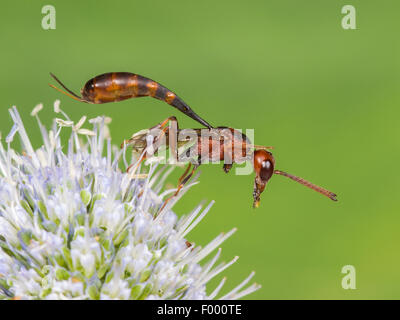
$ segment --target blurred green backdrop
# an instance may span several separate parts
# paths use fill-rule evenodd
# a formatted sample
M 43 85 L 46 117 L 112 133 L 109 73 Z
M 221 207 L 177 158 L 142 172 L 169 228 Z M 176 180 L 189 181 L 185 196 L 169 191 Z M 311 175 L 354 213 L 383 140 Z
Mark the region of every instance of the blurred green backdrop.
M 40 143 L 35 121 L 28 115 L 35 104 L 43 102 L 42 120 L 48 124 L 53 117 L 52 102 L 61 98 L 63 108 L 76 122 L 83 114 L 91 117 L 104 114 L 112 117 L 111 130 L 115 145 L 138 130 L 149 127 L 175 113 L 182 127 L 198 127 L 197 123 L 159 101 L 147 98 L 95 106 L 76 102 L 48 87 L 49 71 L 54 73 L 76 92 L 88 79 L 98 74 L 111 71 L 130 71 L 155 79 L 176 92 L 200 115 L 213 124 L 255 129 L 256 144 L 273 145 L 278 168 L 304 177 L 337 193 L 340 202 L 335 203 L 283 177 L 274 176 L 263 195 L 260 209 L 252 209 L 253 176 L 238 176 L 223 173 L 220 165 L 203 166 L 199 185 L 194 186 L 174 209 L 179 214 L 187 213 L 202 200 L 216 200 L 214 207 L 188 239 L 203 245 L 221 232 L 238 226 L 238 232 L 223 244 L 223 260 L 239 255 L 240 261 L 223 273 L 228 277 L 226 290 L 237 284 L 252 271 L 256 271 L 255 281 L 263 285 L 262 289 L 248 297 L 254 299 L 392 299 L 400 297 L 400 227 L 398 163 L 400 159 L 399 142 L 399 52 L 398 39 L 400 6 L 398 1 L 331 1 L 309 0 L 299 2 L 283 0 L 243 1 L 142 1 L 130 0 L 100 1 L 23 0 L 3 3 L 0 14 L 1 55 L 0 64 L 0 127 L 4 137 L 12 124 L 6 109 L 16 104 L 35 142 Z M 344 30 L 341 26 L 341 7 L 351 3 L 357 10 L 357 30 Z M 357 290 L 343 290 L 341 268 L 346 264 L 354 265 L 357 272 Z M 49 3 L 56 7 L 56 30 L 43 30 L 41 8 Z M 169 181 L 175 183 L 179 170 Z

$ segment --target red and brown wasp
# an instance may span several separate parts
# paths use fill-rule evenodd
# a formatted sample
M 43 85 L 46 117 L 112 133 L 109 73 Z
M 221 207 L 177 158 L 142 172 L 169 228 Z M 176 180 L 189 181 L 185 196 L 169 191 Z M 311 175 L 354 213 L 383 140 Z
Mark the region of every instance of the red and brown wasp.
M 299 183 L 324 195 L 332 200 L 337 201 L 335 194 L 319 186 L 312 184 L 304 179 L 285 172 L 280 170 L 275 170 L 275 159 L 270 151 L 267 151 L 273 147 L 254 145 L 244 134 L 237 130 L 232 128 L 222 127 L 207 129 L 187 129 L 179 130 L 176 118 L 171 116 L 152 128 L 143 130 L 135 134 L 129 139 L 125 141 L 122 145 L 131 146 L 136 154 L 141 156 L 140 161 L 136 162 L 136 167 L 144 160 L 155 156 L 160 147 L 170 148 L 173 156 L 178 163 L 188 162 L 187 168 L 179 180 L 178 188 L 174 195 L 175 197 L 182 188 L 189 180 L 200 165 L 205 162 L 223 162 L 223 169 L 227 174 L 235 163 L 242 163 L 245 161 L 252 161 L 255 174 L 253 193 L 253 206 L 258 208 L 260 201 L 260 196 L 273 174 L 285 176 Z M 150 147 L 148 144 L 148 137 L 152 135 L 152 143 Z M 164 161 L 166 157 L 158 157 L 158 161 Z M 127 169 L 129 171 L 133 165 Z
M 191 129 L 195 134 L 195 139 L 188 137 L 186 133 L 182 136 L 183 131 L 189 129 L 179 130 L 176 118 L 172 116 L 152 128 L 140 131 L 124 142 L 128 146 L 132 146 L 135 153 L 145 153 L 141 159 L 143 160 L 154 154 L 148 152 L 147 138 L 154 129 L 159 129 L 161 134 L 156 134 L 152 151 L 157 151 L 160 146 L 162 136 L 167 137 L 165 146 L 172 149 L 172 153 L 178 162 L 188 162 L 188 167 L 180 178 L 176 196 L 202 162 L 224 162 L 223 169 L 227 174 L 235 163 L 240 163 L 244 161 L 251 161 L 256 175 L 253 190 L 253 207 L 258 207 L 260 202 L 260 196 L 273 174 L 281 175 L 289 178 L 328 197 L 332 200 L 337 201 L 335 194 L 323 188 L 313 184 L 301 178 L 279 170 L 275 170 L 275 160 L 268 147 L 254 145 L 244 134 L 232 128 L 222 127 L 213 128 L 210 124 L 200 117 L 181 99 L 174 93 L 157 82 L 145 77 L 136 74 L 125 72 L 114 72 L 100 75 L 88 80 L 81 91 L 81 97 L 70 90 L 55 76 L 50 74 L 66 91 L 66 92 L 50 84 L 50 86 L 76 100 L 87 103 L 98 104 L 120 101 L 132 98 L 149 96 L 166 102 L 206 127 L 208 129 Z M 170 130 L 169 123 L 173 124 L 174 129 Z

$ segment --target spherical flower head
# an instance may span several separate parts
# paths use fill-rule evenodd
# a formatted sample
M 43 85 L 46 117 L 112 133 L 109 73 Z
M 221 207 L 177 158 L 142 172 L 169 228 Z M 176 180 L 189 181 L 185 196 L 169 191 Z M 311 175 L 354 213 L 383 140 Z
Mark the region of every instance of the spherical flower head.
M 258 289 L 260 285 L 254 284 L 242 289 L 250 280 L 254 272 L 234 289 L 223 296 L 219 295 L 226 278 L 210 293 L 205 289 L 208 282 L 236 261 L 237 257 L 228 263 L 215 266 L 221 251 L 219 245 L 237 230 L 216 236 L 205 248 L 189 242 L 185 237 L 202 219 L 211 207 L 212 202 L 205 208 L 198 206 L 189 214 L 179 219 L 171 208 L 196 181 L 197 177 L 166 205 L 165 200 L 177 189 L 163 190 L 163 184 L 173 167 L 151 164 L 147 173 L 125 173 L 128 164 L 126 158 L 126 147 L 121 150 L 112 145 L 108 128 L 109 118 L 99 117 L 89 120 L 91 129 L 83 128 L 86 120 L 83 116 L 76 124 L 60 109 L 60 102 L 56 101 L 54 109 L 61 117 L 54 120 L 51 130 L 47 130 L 39 119 L 38 112 L 44 107 L 40 104 L 34 108 L 31 115 L 37 118 L 43 143 L 40 148 L 34 150 L 16 107 L 9 109 L 14 124 L 4 143 L 0 143 L 0 298 L 5 299 L 215 299 L 237 299 Z M 22 152 L 15 151 L 12 146 L 17 134 L 21 140 Z M 69 136 L 65 142 L 61 142 L 60 133 L 67 129 Z M 216 253 L 207 263 L 202 262 L 215 249 Z

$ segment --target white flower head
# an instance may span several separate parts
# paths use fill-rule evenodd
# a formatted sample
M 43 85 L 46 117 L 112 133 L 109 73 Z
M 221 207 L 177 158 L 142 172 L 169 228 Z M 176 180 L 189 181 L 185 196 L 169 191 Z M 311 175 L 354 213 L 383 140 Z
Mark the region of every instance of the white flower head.
M 225 281 L 225 277 L 209 295 L 206 291 L 207 282 L 236 261 L 237 257 L 228 263 L 215 266 L 221 251 L 219 247 L 236 229 L 218 236 L 203 248 L 189 243 L 185 237 L 202 219 L 211 208 L 212 202 L 204 209 L 198 205 L 192 213 L 179 219 L 171 209 L 174 203 L 195 183 L 196 178 L 182 190 L 180 194 L 163 207 L 164 202 L 175 190 L 162 191 L 164 182 L 171 170 L 171 165 L 158 168 L 158 164 L 151 164 L 148 173 L 126 174 L 119 166 L 128 166 L 125 155 L 126 148 L 119 150 L 111 145 L 108 129 L 109 118 L 99 117 L 89 120 L 90 129 L 82 128 L 87 117 L 82 117 L 76 125 L 60 108 L 60 101 L 55 101 L 54 110 L 66 119 L 56 118 L 48 131 L 40 121 L 38 113 L 43 108 L 41 104 L 35 107 L 31 115 L 37 118 L 43 142 L 42 146 L 34 151 L 16 107 L 9 109 L 14 124 L 11 131 L 5 140 L 6 145 L 0 144 L 0 298 L 5 299 L 213 299 L 217 297 L 224 299 L 237 299 L 258 289 L 260 285 L 254 284 L 242 290 L 254 273 L 226 295 L 218 296 Z M 11 146 L 18 134 L 22 144 L 22 153 L 15 151 Z M 68 130 L 70 135 L 66 143 L 61 143 L 60 130 Z M 202 263 L 216 248 L 216 253 L 208 262 Z

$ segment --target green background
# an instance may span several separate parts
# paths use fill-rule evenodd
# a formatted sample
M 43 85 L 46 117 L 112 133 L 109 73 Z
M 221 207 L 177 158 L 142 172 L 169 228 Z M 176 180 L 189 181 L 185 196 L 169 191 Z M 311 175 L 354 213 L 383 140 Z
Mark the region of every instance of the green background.
M 46 109 L 39 114 L 47 125 L 55 115 L 52 110 L 53 100 L 61 99 L 63 108 L 76 122 L 83 114 L 92 117 L 104 114 L 112 117 L 111 130 L 114 143 L 118 144 L 134 132 L 151 126 L 171 115 L 176 115 L 182 127 L 198 127 L 197 123 L 162 102 L 148 98 L 129 100 L 113 104 L 89 105 L 74 101 L 49 88 L 49 72 L 53 72 L 73 90 L 78 91 L 88 79 L 98 74 L 113 71 L 135 72 L 158 81 L 177 93 L 201 116 L 213 124 L 245 129 L 254 127 L 256 144 L 273 145 L 277 168 L 296 174 L 337 193 L 339 202 L 334 202 L 283 177 L 273 177 L 262 196 L 261 207 L 255 211 L 252 207 L 253 177 L 222 173 L 221 165 L 202 165 L 201 183 L 193 187 L 175 207 L 177 214 L 187 213 L 202 200 L 216 200 L 214 207 L 187 239 L 203 246 L 220 232 L 238 226 L 238 232 L 222 245 L 224 261 L 240 255 L 239 261 L 223 273 L 229 278 L 223 292 L 236 285 L 252 271 L 256 271 L 255 280 L 263 288 L 246 298 L 259 299 L 395 299 L 400 298 L 399 173 L 399 54 L 398 39 L 400 7 L 398 1 L 322 1 L 318 0 L 292 1 L 217 1 L 213 0 L 197 1 L 37 1 L 25 0 L 3 3 L 0 13 L 0 34 L 2 41 L 0 58 L 0 127 L 4 137 L 12 125 L 6 109 L 16 104 L 34 141 L 40 142 L 35 120 L 28 115 L 36 103 L 43 102 Z M 344 30 L 341 26 L 341 7 L 347 4 L 355 5 L 357 15 L 357 30 Z M 343 290 L 341 268 L 348 264 L 356 266 L 357 290 Z M 56 30 L 43 30 L 41 7 L 50 3 L 56 7 Z M 175 185 L 180 168 L 168 181 Z M 221 275 L 208 288 L 213 289 Z

